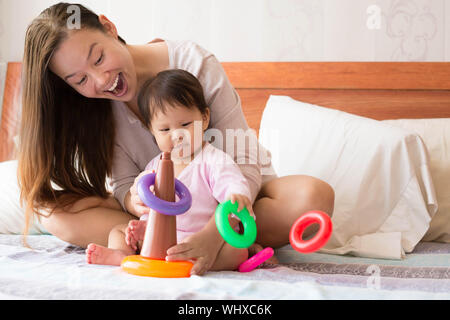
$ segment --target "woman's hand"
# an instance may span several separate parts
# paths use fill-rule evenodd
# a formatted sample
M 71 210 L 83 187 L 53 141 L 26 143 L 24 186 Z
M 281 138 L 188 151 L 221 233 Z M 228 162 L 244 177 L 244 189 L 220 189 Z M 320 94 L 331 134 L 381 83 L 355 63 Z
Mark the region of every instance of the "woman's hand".
M 256 221 L 256 218 L 253 210 L 251 201 L 247 196 L 240 194 L 230 194 L 226 199 L 226 201 L 229 200 L 234 204 L 237 200 L 238 204 L 238 212 L 242 210 L 245 206 L 249 212 L 249 213 Z
M 129 191 L 129 198 L 125 200 L 126 209 L 135 216 L 139 217 L 150 212 L 150 208 L 145 205 L 140 198 L 137 191 L 137 185 L 141 177 L 151 173 L 155 173 L 155 170 L 147 170 L 142 172 L 136 177 L 132 186 Z M 151 186 L 149 191 L 153 192 L 153 186 Z
M 191 275 L 202 275 L 212 267 L 220 250 L 224 244 L 224 240 L 219 236 L 204 229 L 184 239 L 183 242 L 172 247 L 167 250 L 167 254 L 166 261 L 193 260 L 194 264 L 191 270 Z

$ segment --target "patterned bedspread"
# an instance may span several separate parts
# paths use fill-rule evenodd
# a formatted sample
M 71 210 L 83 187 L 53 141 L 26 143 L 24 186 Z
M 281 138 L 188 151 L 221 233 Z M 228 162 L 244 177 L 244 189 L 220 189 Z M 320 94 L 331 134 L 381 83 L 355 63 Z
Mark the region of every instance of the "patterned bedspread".
M 230 272 L 209 272 L 205 275 L 181 279 L 163 279 L 132 276 L 123 272 L 117 267 L 85 264 L 84 249 L 73 246 L 49 235 L 29 236 L 28 241 L 33 249 L 26 248 L 21 245 L 21 236 L 9 235 L 0 235 L 0 299 L 211 299 L 240 300 L 251 299 L 272 300 L 281 299 L 450 299 L 450 244 L 434 243 L 420 243 L 412 254 L 407 254 L 404 260 L 393 260 L 371 259 L 315 253 L 307 255 L 299 254 L 288 245 L 275 251 L 280 263 L 276 265 L 267 265 L 248 273 Z
M 413 252 L 406 255 L 405 259 L 399 260 L 370 259 L 353 257 L 322 254 L 300 255 L 289 248 L 278 250 L 277 255 L 282 265 L 297 271 L 314 274 L 315 279 L 322 284 L 333 285 L 343 285 L 355 287 L 367 287 L 376 289 L 395 290 L 414 290 L 428 292 L 435 292 L 450 293 L 450 244 L 442 243 L 424 242 L 418 244 Z

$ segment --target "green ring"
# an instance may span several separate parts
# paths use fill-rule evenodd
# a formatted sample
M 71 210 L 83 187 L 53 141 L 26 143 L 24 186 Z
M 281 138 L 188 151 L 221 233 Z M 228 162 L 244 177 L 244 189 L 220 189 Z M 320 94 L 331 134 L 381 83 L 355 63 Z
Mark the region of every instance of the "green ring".
M 215 211 L 215 220 L 217 228 L 219 232 L 225 241 L 234 247 L 239 248 L 247 248 L 251 246 L 256 239 L 257 232 L 255 220 L 250 215 L 246 207 L 244 207 L 241 211 L 237 212 L 238 206 L 237 200 L 233 205 L 229 199 L 228 201 L 225 202 L 218 205 Z M 229 213 L 233 213 L 238 216 L 242 223 L 244 228 L 244 234 L 239 234 L 233 230 L 229 223 L 228 219 Z

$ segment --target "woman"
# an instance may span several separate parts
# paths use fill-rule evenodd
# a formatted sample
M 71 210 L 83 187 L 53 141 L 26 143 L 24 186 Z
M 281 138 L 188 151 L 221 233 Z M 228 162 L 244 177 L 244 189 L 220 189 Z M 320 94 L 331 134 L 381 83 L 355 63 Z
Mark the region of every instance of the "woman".
M 23 105 L 20 138 L 19 177 L 22 198 L 26 203 L 27 224 L 33 213 L 39 214 L 43 225 L 49 232 L 63 240 L 84 247 L 91 242 L 106 245 L 109 232 L 113 226 L 125 223 L 149 210 L 139 200 L 136 191 L 136 184 L 145 166 L 159 151 L 142 123 L 137 104 L 138 92 L 143 83 L 161 71 L 174 68 L 187 70 L 199 79 L 205 91 L 205 97 L 211 109 L 211 127 L 219 130 L 226 138 L 225 129 L 248 129 L 241 107 L 239 97 L 229 82 L 220 64 L 214 56 L 194 43 L 157 40 L 143 45 L 129 45 L 118 35 L 115 25 L 102 15 L 98 16 L 80 5 L 80 29 L 68 29 L 68 4 L 60 3 L 46 9 L 29 26 L 26 35 L 23 68 Z M 249 147 L 241 147 L 234 157 L 251 187 L 258 230 L 257 242 L 264 246 L 278 247 L 287 244 L 289 231 L 294 221 L 306 211 L 315 209 L 332 214 L 335 194 L 328 184 L 312 177 L 297 175 L 278 178 L 274 175 L 261 175 L 261 164 L 256 152 Z M 114 197 L 107 191 L 106 176 L 111 176 Z M 241 165 L 239 157 L 247 162 Z

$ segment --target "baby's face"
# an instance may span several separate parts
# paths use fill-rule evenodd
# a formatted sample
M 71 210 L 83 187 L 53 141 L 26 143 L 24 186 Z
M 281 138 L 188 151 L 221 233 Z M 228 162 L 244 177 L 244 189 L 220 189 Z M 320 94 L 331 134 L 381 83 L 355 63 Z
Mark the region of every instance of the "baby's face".
M 151 131 L 154 136 L 159 147 L 162 152 L 170 152 L 174 162 L 178 159 L 188 162 L 192 160 L 197 150 L 201 149 L 203 141 L 203 132 L 207 129 L 209 122 L 209 109 L 207 114 L 203 115 L 197 108 L 189 108 L 182 106 L 168 106 L 165 113 L 161 112 L 156 113 L 151 121 Z

